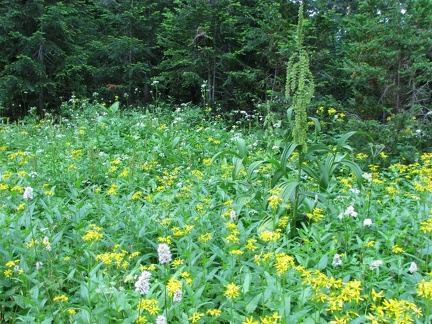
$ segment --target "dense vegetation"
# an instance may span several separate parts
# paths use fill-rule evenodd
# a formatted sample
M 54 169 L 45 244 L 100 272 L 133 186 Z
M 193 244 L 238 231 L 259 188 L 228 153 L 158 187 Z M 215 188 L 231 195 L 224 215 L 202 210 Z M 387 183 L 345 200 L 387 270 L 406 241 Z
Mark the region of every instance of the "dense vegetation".
M 332 2 L 202 1 L 155 2 L 135 0 L 127 3 L 112 1 L 5 1 L 2 12 L 0 99 L 5 116 L 0 123 L 0 255 L 0 322 L 13 323 L 236 323 L 247 324 L 292 323 L 431 323 L 432 317 L 432 167 L 430 113 L 431 71 L 429 2 L 420 0 L 390 5 L 385 1 Z
M 324 136 L 313 122 L 309 129 L 307 152 L 294 150 L 285 133 L 295 127 L 289 119 L 260 131 L 249 127 L 256 122 L 245 115 L 234 125 L 215 119 L 202 107 L 178 105 L 173 114 L 153 106 L 147 111 L 120 111 L 117 103 L 110 107 L 76 99 L 63 110 L 71 110 L 69 119 L 28 117 L 19 124 L 3 124 L 0 129 L 0 231 L 0 322 L 6 323 L 367 323 L 429 323 L 432 304 L 432 218 L 431 201 L 432 153 L 413 154 L 413 163 L 390 162 L 386 149 L 375 143 L 361 151 L 348 144 L 368 140 L 361 133 L 349 132 L 345 135 Z M 333 112 L 317 108 L 321 124 L 333 122 Z M 300 188 L 296 223 L 292 220 L 296 187 Z M 301 165 L 300 184 L 297 177 L 299 161 Z
M 116 0 L 67 0 L 62 2 L 47 0 L 3 0 L 0 10 L 0 104 L 3 116 L 24 116 L 33 106 L 41 116 L 44 111 L 57 111 L 61 103 L 73 96 L 111 102 L 116 95 L 124 107 L 142 105 L 156 98 L 151 85 L 155 81 L 159 81 L 158 98 L 177 103 L 187 102 L 208 104 L 223 111 L 242 110 L 250 112 L 262 103 L 271 103 L 273 111 L 283 112 L 286 63 L 295 50 L 297 16 L 299 1 L 229 0 L 189 1 Z M 430 111 L 432 70 L 432 3 L 428 0 L 411 0 L 400 2 L 379 0 L 357 1 L 335 1 L 311 0 L 304 1 L 306 21 L 305 30 L 305 45 L 310 55 L 311 69 L 316 85 L 313 103 L 334 107 L 348 115 L 383 121 L 390 115 L 410 110 L 420 118 Z M 207 90 L 203 98 L 201 90 L 203 85 Z

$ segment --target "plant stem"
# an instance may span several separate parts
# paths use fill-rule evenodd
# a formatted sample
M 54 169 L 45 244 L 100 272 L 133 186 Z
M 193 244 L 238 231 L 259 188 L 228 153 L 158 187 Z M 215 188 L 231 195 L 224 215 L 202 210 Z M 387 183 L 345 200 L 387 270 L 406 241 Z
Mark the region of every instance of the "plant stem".
M 296 224 L 298 216 L 299 197 L 300 193 L 301 172 L 302 170 L 302 147 L 300 144 L 297 148 L 298 152 L 298 158 L 297 179 L 297 185 L 295 189 L 294 199 L 292 221 L 291 219 L 290 238 L 296 237 L 297 233 L 297 229 Z

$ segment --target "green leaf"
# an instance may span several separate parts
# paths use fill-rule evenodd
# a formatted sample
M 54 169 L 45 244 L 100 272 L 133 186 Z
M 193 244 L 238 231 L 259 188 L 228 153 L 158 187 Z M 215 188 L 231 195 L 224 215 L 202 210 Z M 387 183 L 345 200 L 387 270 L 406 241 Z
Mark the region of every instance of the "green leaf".
M 246 305 L 245 309 L 246 313 L 250 314 L 254 312 L 262 296 L 262 293 L 261 293 L 257 295 Z
M 244 294 L 248 293 L 251 281 L 252 276 L 250 275 L 252 274 L 248 273 L 245 276 L 245 277 L 243 281 L 243 294 Z
M 360 188 L 362 187 L 363 179 L 363 172 L 359 165 L 356 163 L 352 161 L 348 160 L 344 160 L 340 162 L 342 163 L 341 164 L 348 166 L 355 176 L 357 180 L 357 183 Z
M 236 141 L 238 152 L 239 157 L 242 159 L 246 157 L 247 157 L 247 148 L 246 143 L 243 139 L 239 138 L 236 138 Z
M 322 270 L 326 268 L 328 264 L 328 254 L 326 254 L 322 256 L 317 265 L 317 269 Z

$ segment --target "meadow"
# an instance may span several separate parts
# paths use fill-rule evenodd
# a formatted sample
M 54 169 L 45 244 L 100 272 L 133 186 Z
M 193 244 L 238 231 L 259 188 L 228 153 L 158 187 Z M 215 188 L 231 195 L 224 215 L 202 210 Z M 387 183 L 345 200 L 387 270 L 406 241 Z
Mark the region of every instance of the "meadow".
M 236 123 L 227 123 L 209 109 L 185 104 L 168 113 L 160 109 L 121 111 L 117 102 L 110 107 L 73 98 L 64 108 L 66 118 L 47 114 L 43 120 L 33 115 L 13 124 L 4 120 L 0 127 L 0 323 L 262 323 L 430 323 L 432 312 L 432 152 L 419 152 L 409 161 L 390 161 L 385 147 L 376 143 L 360 146 L 354 145 L 368 140 L 366 136 L 353 132 L 330 137 L 320 133 L 320 116 L 310 120 L 308 152 L 300 153 L 289 143 L 289 121 L 274 121 L 240 112 Z M 317 112 L 345 119 L 327 107 Z

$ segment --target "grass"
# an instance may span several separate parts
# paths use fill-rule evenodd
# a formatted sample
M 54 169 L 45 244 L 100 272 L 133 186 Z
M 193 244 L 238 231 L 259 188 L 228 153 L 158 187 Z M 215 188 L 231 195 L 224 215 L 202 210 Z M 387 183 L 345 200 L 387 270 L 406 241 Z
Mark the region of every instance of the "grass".
M 301 177 L 302 193 L 298 211 L 299 222 L 292 224 L 293 182 L 297 177 L 298 153 L 286 154 L 286 129 L 269 127 L 264 131 L 250 130 L 250 119 L 233 127 L 195 107 L 184 104 L 171 113 L 140 111 L 121 112 L 116 104 L 110 107 L 78 101 L 69 115 L 69 119 L 50 116 L 43 120 L 31 118 L 19 123 L 1 125 L 0 154 L 0 278 L 0 322 L 9 323 L 346 323 L 430 323 L 432 303 L 432 217 L 430 204 L 432 195 L 432 153 L 423 153 L 411 164 L 399 162 L 388 165 L 383 147 L 373 146 L 371 152 L 358 152 L 346 145 L 330 144 L 304 161 Z M 331 162 L 341 157 L 362 167 L 363 182 L 346 165 Z M 333 163 L 324 186 L 322 174 L 327 163 Z M 290 227 L 297 226 L 297 235 L 289 238 Z

